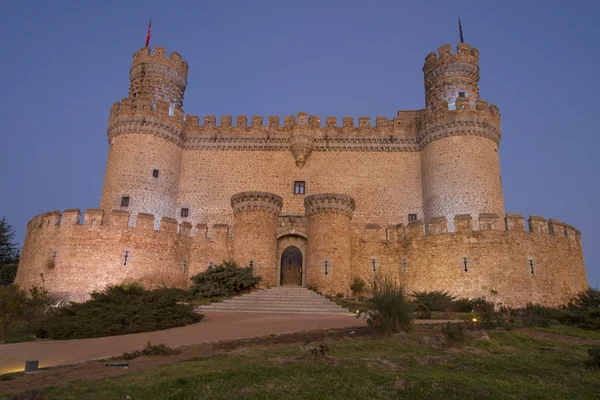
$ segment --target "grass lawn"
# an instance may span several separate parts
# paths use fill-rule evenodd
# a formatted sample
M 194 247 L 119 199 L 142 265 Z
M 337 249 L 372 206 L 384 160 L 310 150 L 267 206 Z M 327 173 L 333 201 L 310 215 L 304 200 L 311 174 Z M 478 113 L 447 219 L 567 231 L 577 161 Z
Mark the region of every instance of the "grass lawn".
M 237 347 L 228 352 L 182 361 L 150 370 L 98 381 L 83 381 L 46 389 L 46 399 L 125 399 L 128 395 L 132 400 L 166 399 L 417 399 L 600 399 L 600 370 L 590 370 L 584 366 L 588 348 L 593 344 L 600 345 L 600 340 L 580 340 L 586 333 L 563 336 L 550 329 L 526 331 L 475 331 L 471 343 L 462 347 L 446 347 L 442 342 L 439 328 L 418 327 L 413 333 L 383 337 L 373 336 L 346 337 L 306 343 L 302 342 Z M 329 349 L 314 356 L 310 350 L 324 343 Z M 540 347 L 559 349 L 548 351 Z

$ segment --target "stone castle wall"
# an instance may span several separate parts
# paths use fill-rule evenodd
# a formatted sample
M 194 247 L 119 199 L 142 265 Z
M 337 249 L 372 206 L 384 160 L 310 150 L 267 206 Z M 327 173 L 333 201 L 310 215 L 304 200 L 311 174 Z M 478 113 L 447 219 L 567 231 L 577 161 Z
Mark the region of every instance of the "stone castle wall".
M 327 294 L 350 294 L 351 279 L 358 276 L 369 282 L 377 275 L 390 276 L 411 291 L 426 290 L 446 290 L 459 297 L 483 297 L 507 306 L 522 306 L 529 302 L 551 305 L 562 304 L 575 294 L 588 287 L 579 232 L 575 228 L 554 220 L 531 216 L 527 232 L 523 216 L 509 213 L 504 220 L 493 214 L 483 214 L 474 222 L 469 214 L 454 217 L 456 232 L 448 232 L 446 217 L 434 218 L 426 226 L 420 221 L 383 227 L 376 224 L 359 225 L 351 222 L 353 203 L 348 196 L 323 194 L 306 199 L 307 246 L 298 246 L 304 252 L 305 284 Z M 136 281 L 150 287 L 162 284 L 186 287 L 191 276 L 205 270 L 209 265 L 237 259 L 242 266 L 255 262 L 257 274 L 263 277 L 262 286 L 278 286 L 278 247 L 276 214 L 259 206 L 235 212 L 235 228 L 222 224 L 193 226 L 168 218 L 162 218 L 158 231 L 154 226 L 154 215 L 138 214 L 134 227 L 130 227 L 128 212 L 116 211 L 106 214 L 99 210 L 87 210 L 82 223 L 80 210 L 47 213 L 36 217 L 29 222 L 16 281 L 21 287 L 42 286 L 53 293 L 77 300 L 85 299 L 91 291 L 101 289 L 110 284 Z M 292 237 L 302 238 L 292 234 L 279 238 L 280 244 Z M 277 198 L 272 198 L 267 201 L 277 206 Z M 258 223 L 260 235 L 251 226 Z

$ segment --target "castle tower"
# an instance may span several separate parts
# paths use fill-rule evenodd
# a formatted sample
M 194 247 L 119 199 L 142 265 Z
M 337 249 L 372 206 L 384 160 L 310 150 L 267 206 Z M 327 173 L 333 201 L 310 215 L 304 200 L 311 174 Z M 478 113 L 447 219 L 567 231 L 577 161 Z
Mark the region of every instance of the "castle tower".
M 183 141 L 182 136 L 184 120 L 184 114 L 181 108 L 186 84 L 188 66 L 178 53 L 172 52 L 168 58 L 164 47 L 156 47 L 153 55 L 148 48 L 143 48 L 134 54 L 130 77 L 129 97 L 112 105 L 107 132 L 110 145 L 101 203 L 101 208 L 108 211 L 115 209 L 126 210 L 134 214 L 142 212 L 152 214 L 159 220 L 163 217 L 176 217 L 177 195 L 179 183 Z
M 350 196 L 339 194 L 327 193 L 307 196 L 304 201 L 306 215 L 308 220 L 307 233 L 308 240 L 307 245 L 307 269 L 306 274 L 307 286 L 312 286 L 325 293 L 346 293 L 349 289 L 349 273 L 351 261 L 350 224 L 355 207 L 355 202 Z
M 500 171 L 498 148 L 501 137 L 500 115 L 497 107 L 479 99 L 479 89 L 477 85 L 479 78 L 478 56 L 479 52 L 465 43 L 459 43 L 457 55 L 451 53 L 450 44 L 439 47 L 439 57 L 433 52 L 427 56 L 424 68 L 427 107 L 423 116 L 423 125 L 418 135 L 421 148 L 421 163 L 424 210 L 425 221 L 435 217 L 446 216 L 449 222 L 448 227 L 453 230 L 453 217 L 458 214 L 471 214 L 476 222 L 479 213 L 504 214 L 504 205 Z
M 254 274 L 262 277 L 261 285 L 275 286 L 275 281 L 277 262 L 277 234 L 278 220 L 284 200 L 278 195 L 264 192 L 242 192 L 232 196 L 231 200 L 234 216 L 234 227 L 233 244 L 234 260 L 238 266 L 253 266 Z

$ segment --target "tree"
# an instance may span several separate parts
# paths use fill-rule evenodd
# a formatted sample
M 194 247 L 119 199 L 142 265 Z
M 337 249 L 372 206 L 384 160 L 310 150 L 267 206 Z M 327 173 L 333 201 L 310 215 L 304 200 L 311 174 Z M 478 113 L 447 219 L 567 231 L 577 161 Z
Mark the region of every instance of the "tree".
M 7 222 L 4 216 L 0 221 L 0 284 L 11 284 L 16 274 L 16 265 L 19 259 L 19 249 L 17 243 L 14 242 L 15 233 L 10 224 Z

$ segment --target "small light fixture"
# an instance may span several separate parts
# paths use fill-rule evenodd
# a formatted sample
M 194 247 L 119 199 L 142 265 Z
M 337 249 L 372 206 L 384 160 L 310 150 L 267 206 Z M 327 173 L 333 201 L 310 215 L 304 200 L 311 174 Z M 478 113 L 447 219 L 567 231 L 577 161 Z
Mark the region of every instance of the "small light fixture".
M 477 318 L 473 317 L 472 320 L 473 323 L 476 323 L 477 322 Z
M 39 366 L 39 360 L 27 360 L 25 363 L 25 371 L 26 373 L 39 371 L 38 370 Z

